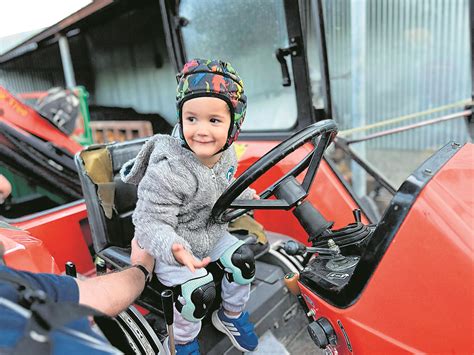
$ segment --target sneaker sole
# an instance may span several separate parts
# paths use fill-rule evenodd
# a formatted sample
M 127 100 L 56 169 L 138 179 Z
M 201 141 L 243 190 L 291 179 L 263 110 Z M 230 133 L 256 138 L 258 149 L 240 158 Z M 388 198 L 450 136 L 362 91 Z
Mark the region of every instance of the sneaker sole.
M 218 316 L 218 310 L 217 310 L 213 312 L 211 319 L 212 323 L 216 329 L 225 334 L 226 334 L 231 341 L 234 347 L 243 352 L 249 352 L 257 350 L 255 349 L 251 350 L 243 348 L 236 340 L 234 336 L 222 323 Z

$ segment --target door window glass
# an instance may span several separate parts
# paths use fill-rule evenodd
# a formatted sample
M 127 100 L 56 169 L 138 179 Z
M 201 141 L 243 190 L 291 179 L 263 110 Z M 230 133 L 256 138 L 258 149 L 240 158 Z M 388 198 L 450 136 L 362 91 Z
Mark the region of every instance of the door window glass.
M 187 58 L 198 58 L 219 59 L 231 62 L 243 79 L 248 100 L 248 109 L 245 123 L 243 127 L 243 131 L 278 130 L 288 130 L 296 124 L 297 112 L 294 83 L 289 87 L 282 87 L 282 75 L 280 65 L 275 56 L 275 50 L 288 47 L 288 38 L 283 4 L 282 0 L 263 1 L 245 0 L 214 0 L 206 1 L 184 0 L 180 2 L 179 14 L 189 22 L 181 29 Z M 292 77 L 291 64 L 288 66 Z

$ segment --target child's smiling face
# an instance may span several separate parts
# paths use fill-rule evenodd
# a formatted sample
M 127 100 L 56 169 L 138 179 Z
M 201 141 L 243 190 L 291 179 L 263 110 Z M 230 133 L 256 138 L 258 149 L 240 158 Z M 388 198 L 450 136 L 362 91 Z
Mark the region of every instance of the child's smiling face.
M 209 97 L 205 96 L 191 99 L 184 102 L 182 109 L 182 124 L 184 137 L 188 145 L 202 163 L 211 168 L 219 159 L 221 154 L 215 154 L 222 149 L 226 142 L 231 121 L 229 108 L 227 104 L 224 100 L 214 97 Z

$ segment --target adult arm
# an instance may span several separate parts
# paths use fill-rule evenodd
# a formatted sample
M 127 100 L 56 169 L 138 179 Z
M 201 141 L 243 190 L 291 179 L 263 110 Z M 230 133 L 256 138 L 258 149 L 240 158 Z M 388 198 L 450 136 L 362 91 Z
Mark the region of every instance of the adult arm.
M 110 273 L 100 276 L 83 280 L 77 279 L 76 281 L 79 288 L 79 302 L 83 304 L 99 310 L 104 313 L 113 316 L 125 309 L 136 300 L 143 290 L 145 285 L 145 275 L 138 267 L 132 267 L 121 271 Z M 141 265 L 145 267 L 150 274 L 153 270 L 154 260 L 145 250 L 140 248 L 134 238 L 132 241 L 132 248 L 131 261 L 132 265 Z

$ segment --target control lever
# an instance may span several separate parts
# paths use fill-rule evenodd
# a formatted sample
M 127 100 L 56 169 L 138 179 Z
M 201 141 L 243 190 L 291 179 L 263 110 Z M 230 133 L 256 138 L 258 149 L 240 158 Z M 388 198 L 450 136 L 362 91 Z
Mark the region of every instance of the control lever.
M 303 298 L 301 294 L 301 291 L 298 285 L 299 275 L 299 273 L 292 272 L 288 272 L 284 277 L 284 281 L 286 286 L 290 292 L 290 293 L 294 295 L 297 299 L 304 311 L 308 314 L 309 310 L 309 309 Z
M 362 219 L 361 218 L 361 210 L 359 209 L 355 209 L 351 212 L 353 212 L 353 215 L 356 223 L 361 223 Z
M 167 329 L 168 333 L 169 341 L 170 354 L 175 354 L 175 346 L 174 333 L 173 328 L 174 316 L 173 312 L 174 312 L 173 306 L 174 302 L 173 295 L 173 291 L 169 289 L 162 291 L 161 295 L 162 305 L 165 321 L 167 325 Z
M 329 255 L 336 255 L 340 252 L 338 248 L 324 248 L 312 247 L 308 247 L 300 243 L 293 241 L 287 241 L 283 246 L 283 247 L 285 251 L 288 255 L 302 255 L 306 252 L 311 253 L 315 253 Z
M 76 278 L 77 278 L 77 272 L 76 267 L 74 263 L 70 261 L 67 261 L 65 265 L 65 271 L 66 275 Z

